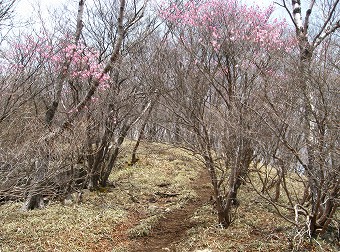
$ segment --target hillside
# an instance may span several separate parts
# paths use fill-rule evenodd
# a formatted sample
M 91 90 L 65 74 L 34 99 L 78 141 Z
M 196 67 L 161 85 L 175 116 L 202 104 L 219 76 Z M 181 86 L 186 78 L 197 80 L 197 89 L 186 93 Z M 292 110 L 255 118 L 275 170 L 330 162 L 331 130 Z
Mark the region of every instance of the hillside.
M 240 193 L 240 205 L 236 211 L 238 217 L 229 229 L 224 230 L 216 225 L 216 217 L 211 197 L 212 191 L 207 173 L 197 160 L 184 151 L 162 144 L 142 144 L 138 163 L 133 166 L 128 165 L 130 146 L 125 146 L 126 151 L 121 153 L 121 162 L 111 178 L 115 185 L 95 192 L 85 191 L 81 202 L 77 204 L 73 202 L 51 202 L 45 209 L 26 212 L 19 211 L 21 202 L 13 202 L 0 206 L 0 251 L 113 251 L 117 252 L 130 251 L 266 251 L 290 251 L 298 243 L 300 251 L 337 251 L 322 241 L 310 243 L 295 240 L 292 228 L 285 222 L 258 196 L 254 193 L 249 185 L 244 185 Z

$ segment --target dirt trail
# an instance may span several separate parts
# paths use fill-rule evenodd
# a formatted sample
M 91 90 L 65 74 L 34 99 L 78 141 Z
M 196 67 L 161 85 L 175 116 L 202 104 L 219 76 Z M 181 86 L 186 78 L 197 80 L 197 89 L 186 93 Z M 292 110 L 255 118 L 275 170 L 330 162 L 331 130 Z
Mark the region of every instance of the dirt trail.
M 186 231 L 195 226 L 195 223 L 189 221 L 189 220 L 197 209 L 209 201 L 210 196 L 212 195 L 212 190 L 206 186 L 201 186 L 209 183 L 209 177 L 206 171 L 202 171 L 198 179 L 193 182 L 193 189 L 197 192 L 198 198 L 194 201 L 189 203 L 182 208 L 169 213 L 155 226 L 151 234 L 148 236 L 142 238 L 136 239 L 134 245 L 129 250 L 135 252 L 139 252 L 146 251 L 144 252 L 163 251 L 176 251 L 175 244 L 181 241 L 185 236 Z

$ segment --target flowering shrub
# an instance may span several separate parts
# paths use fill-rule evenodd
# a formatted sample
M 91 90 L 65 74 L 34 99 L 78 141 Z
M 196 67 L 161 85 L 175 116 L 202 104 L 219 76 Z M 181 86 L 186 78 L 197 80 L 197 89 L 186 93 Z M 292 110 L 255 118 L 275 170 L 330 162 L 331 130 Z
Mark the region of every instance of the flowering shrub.
M 261 47 L 265 47 L 269 49 L 282 49 L 288 46 L 283 42 L 282 37 L 283 30 L 286 26 L 285 20 L 280 22 L 276 19 L 270 21 L 270 16 L 273 11 L 273 5 L 263 9 L 258 6 L 248 6 L 243 4 L 239 4 L 237 0 L 207 0 L 199 1 L 189 0 L 182 4 L 173 3 L 168 7 L 164 7 L 160 13 L 161 17 L 170 22 L 183 29 L 190 28 L 194 28 L 209 35 L 209 42 L 217 52 L 224 41 L 234 41 L 251 42 Z
M 76 44 L 70 42 L 66 35 L 66 37 L 63 41 L 51 42 L 46 35 L 46 37 L 39 36 L 35 37 L 30 35 L 24 37 L 23 41 L 13 43 L 13 45 L 8 53 L 10 61 L 7 65 L 8 71 L 14 71 L 17 73 L 26 73 L 30 70 L 34 69 L 35 70 L 44 68 L 51 71 L 48 72 L 61 80 L 84 83 L 95 79 L 100 82 L 99 88 L 102 90 L 109 88 L 109 75 L 103 73 L 104 66 L 98 62 L 99 55 L 97 51 L 80 43 Z

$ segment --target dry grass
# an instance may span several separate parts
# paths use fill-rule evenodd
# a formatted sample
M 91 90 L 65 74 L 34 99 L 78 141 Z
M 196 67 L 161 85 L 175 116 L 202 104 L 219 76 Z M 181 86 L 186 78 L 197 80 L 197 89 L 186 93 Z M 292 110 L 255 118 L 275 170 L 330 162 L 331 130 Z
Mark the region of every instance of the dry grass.
M 149 144 L 141 146 L 139 157 L 140 161 L 135 166 L 128 166 L 129 157 L 128 153 L 134 142 L 129 142 L 123 149 L 118 170 L 114 171 L 110 178 L 117 186 L 101 192 L 87 192 L 84 197 L 83 203 L 66 206 L 58 202 L 51 203 L 45 209 L 26 212 L 20 212 L 21 203 L 9 203 L 0 207 L 0 252 L 15 251 L 125 251 L 129 244 L 128 237 L 147 235 L 149 231 L 157 222 L 163 214 L 179 207 L 191 199 L 197 197 L 190 187 L 190 182 L 195 179 L 199 171 L 197 163 L 181 150 L 171 148 L 167 145 L 161 144 Z M 179 193 L 178 197 L 168 198 L 163 198 L 156 195 L 157 192 L 166 193 Z
M 19 212 L 20 204 L 16 203 L 8 204 L 0 208 L 0 227 L 1 251 L 91 251 L 96 248 L 98 241 L 111 241 L 111 231 L 114 226 L 123 221 L 126 215 L 126 211 L 120 207 L 114 206 L 110 206 L 108 200 L 101 201 L 99 196 L 95 195 L 91 195 L 94 201 L 101 202 L 100 206 L 89 203 L 73 206 L 64 206 L 60 204 L 53 204 L 42 210 L 23 212 Z
M 140 220 L 140 222 L 139 223 L 128 230 L 128 236 L 131 238 L 135 238 L 139 237 L 148 236 L 152 230 L 162 217 L 162 215 L 154 215 L 144 219 Z
M 133 166 L 128 166 L 129 154 L 134 142 L 127 142 L 121 154 L 120 162 L 110 178 L 117 186 L 100 192 L 87 192 L 82 203 L 78 205 L 65 206 L 58 202 L 52 203 L 43 210 L 20 212 L 21 203 L 9 203 L 0 207 L 0 252 L 23 251 L 105 251 L 128 252 L 131 243 L 135 243 L 135 237 L 148 236 L 152 230 L 163 217 L 170 212 L 183 207 L 199 197 L 193 187 L 193 183 L 201 173 L 202 167 L 194 158 L 182 151 L 163 144 L 143 144 L 139 152 L 139 162 Z M 237 251 L 292 251 L 294 233 L 291 227 L 282 218 L 278 217 L 270 206 L 254 193 L 250 185 L 246 185 L 241 190 L 239 194 L 241 204 L 237 210 L 237 218 L 230 228 L 226 230 L 222 229 L 216 225 L 216 214 L 212 205 L 208 201 L 200 207 L 189 220 L 195 224 L 176 245 L 177 251 L 191 251 L 207 249 L 214 252 Z M 337 251 L 330 246 L 318 240 L 320 245 L 301 242 L 301 251 Z M 173 197 L 161 197 L 162 194 L 179 194 Z M 198 185 L 205 187 L 209 190 L 209 185 Z
M 318 251 L 322 252 L 327 251 L 339 251 L 335 244 L 331 244 L 320 239 L 311 241 L 303 240 L 301 241 L 297 239 L 294 228 L 282 218 L 278 216 L 274 208 L 254 192 L 251 185 L 247 184 L 241 188 L 239 193 L 240 205 L 236 211 L 237 217 L 232 225 L 227 229 L 222 229 L 216 225 L 216 212 L 211 204 L 207 204 L 198 209 L 190 221 L 194 222 L 198 224 L 187 232 L 187 236 L 176 247 L 178 251 L 185 252 L 209 249 L 214 252 L 236 251 L 240 252 L 259 251 Z

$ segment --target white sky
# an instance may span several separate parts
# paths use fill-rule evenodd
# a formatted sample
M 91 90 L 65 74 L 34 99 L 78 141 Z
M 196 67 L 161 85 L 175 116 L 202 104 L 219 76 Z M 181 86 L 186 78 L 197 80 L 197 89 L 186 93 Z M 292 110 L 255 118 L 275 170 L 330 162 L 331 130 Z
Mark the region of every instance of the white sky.
M 44 24 L 48 25 L 51 21 L 49 11 L 52 15 L 54 9 L 60 9 L 66 4 L 68 9 L 74 9 L 76 14 L 77 9 L 79 0 L 18 0 L 14 8 L 14 23 L 16 28 L 12 31 L 16 32 L 20 30 L 32 29 L 39 29 L 41 25 L 39 15 L 39 10 L 41 14 L 41 18 L 44 20 Z M 29 25 L 27 25 L 27 20 L 28 22 Z M 60 13 L 60 11 L 57 12 Z
M 67 3 L 68 1 L 71 5 L 77 2 L 73 0 L 17 0 L 18 2 L 15 11 L 19 16 L 24 17 L 29 17 L 34 14 L 34 12 L 38 10 L 39 6 L 41 6 L 42 11 L 46 11 L 48 7 L 49 8 L 52 9 L 62 5 L 63 3 Z
M 29 19 L 32 21 L 30 23 L 34 25 L 35 21 L 38 21 L 37 17 L 39 8 L 40 8 L 42 15 L 43 19 L 47 21 L 47 25 L 49 22 L 49 17 L 48 10 L 52 11 L 57 8 L 66 5 L 68 9 L 74 10 L 76 15 L 79 0 L 16 0 L 18 1 L 14 9 L 16 22 L 19 26 L 25 21 Z M 276 9 L 273 14 L 272 17 L 280 19 L 286 19 L 289 23 L 289 17 L 283 8 L 275 4 L 273 5 Z M 268 6 L 274 2 L 274 0 L 240 0 L 244 3 L 251 5 L 256 4 L 262 6 Z M 84 0 L 89 3 L 97 0 Z M 290 8 L 291 1 L 286 1 Z M 281 2 L 281 0 L 276 0 L 277 2 Z M 26 29 L 31 26 L 26 26 L 25 30 Z M 150 0 L 153 1 L 159 1 L 157 0 Z M 39 27 L 39 24 L 36 25 Z
M 288 15 L 284 9 L 285 8 L 281 7 L 273 3 L 276 2 L 280 3 L 283 1 L 279 0 L 275 0 L 277 1 L 271 0 L 259 0 L 255 1 L 251 1 L 259 5 L 268 6 L 272 4 L 275 8 L 273 15 L 274 16 L 278 18 L 284 18 L 288 19 Z M 286 1 L 289 3 L 287 3 L 289 8 L 291 7 L 291 1 Z M 250 2 L 249 0 L 247 1 L 247 0 L 244 2 Z
M 77 9 L 78 1 L 79 0 L 18 0 L 17 6 L 15 10 L 17 14 L 19 16 L 27 18 L 27 17 L 31 17 L 35 11 L 37 11 L 39 5 L 40 5 L 43 12 L 46 13 L 47 7 L 51 10 L 55 8 L 59 7 L 66 3 L 69 5 L 73 6 Z M 243 2 L 251 4 L 256 4 L 260 5 L 267 6 L 273 3 L 275 1 L 273 0 L 243 0 Z M 279 17 L 285 16 L 284 13 L 283 8 L 277 7 L 277 9 L 274 14 Z M 280 0 L 277 1 L 280 2 Z M 290 0 L 289 3 L 290 5 Z

